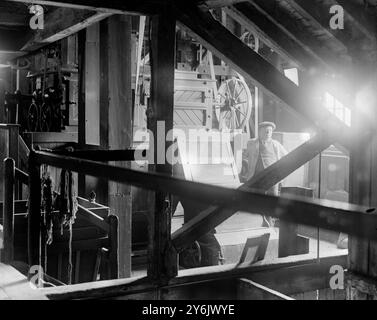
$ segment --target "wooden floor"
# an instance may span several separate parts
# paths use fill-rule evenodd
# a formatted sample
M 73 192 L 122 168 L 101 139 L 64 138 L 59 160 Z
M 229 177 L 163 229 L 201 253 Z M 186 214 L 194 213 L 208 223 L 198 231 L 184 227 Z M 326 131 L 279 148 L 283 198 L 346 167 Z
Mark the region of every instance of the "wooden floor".
M 270 233 L 270 239 L 265 258 L 262 263 L 264 264 L 275 263 L 279 260 L 278 255 L 278 250 L 279 228 L 265 228 L 261 227 L 262 219 L 261 215 L 255 215 L 244 212 L 238 212 L 216 228 L 216 237 L 222 248 L 225 260 L 225 264 L 232 264 L 238 262 L 245 243 L 248 238 L 256 237 L 266 233 Z M 340 254 L 348 254 L 348 249 L 338 249 L 336 243 L 324 240 L 319 240 L 319 246 L 316 238 L 311 237 L 309 243 L 309 253 L 292 257 L 292 260 L 316 259 L 318 257 L 325 257 L 336 256 Z M 183 217 L 178 215 L 172 219 L 172 233 L 183 225 Z M 146 272 L 145 268 L 133 268 L 132 273 L 132 277 L 145 276 Z M 322 233 L 327 233 L 321 230 Z M 319 248 L 319 256 L 318 253 L 318 246 Z

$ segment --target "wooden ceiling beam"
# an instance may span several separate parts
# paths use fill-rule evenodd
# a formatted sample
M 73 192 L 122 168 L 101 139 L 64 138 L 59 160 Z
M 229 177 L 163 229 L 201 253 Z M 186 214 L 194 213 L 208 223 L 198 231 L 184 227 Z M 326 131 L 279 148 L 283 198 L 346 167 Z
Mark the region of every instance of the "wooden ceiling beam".
M 37 4 L 49 6 L 67 7 L 77 9 L 92 10 L 116 14 L 116 13 L 143 14 L 154 14 L 159 12 L 161 8 L 173 2 L 169 0 L 149 0 L 125 1 L 109 0 L 105 2 L 100 0 L 6 0 L 10 2 Z M 208 8 L 215 8 L 228 6 L 237 3 L 245 2 L 249 0 L 185 0 L 185 2 L 201 6 L 205 6 Z
M 198 5 L 204 5 L 209 8 L 219 8 L 233 5 L 237 3 L 247 2 L 249 0 L 201 0 L 197 1 Z
M 110 16 L 111 16 L 111 13 L 95 12 L 88 10 L 79 10 L 68 8 L 57 8 L 57 9 L 46 15 L 44 29 L 35 31 L 32 37 L 22 48 L 23 51 L 34 51 L 44 46 L 62 39 L 76 33 L 81 30 Z
M 15 14 L 7 12 L 4 10 L 5 11 L 0 11 L 0 24 L 1 26 L 20 27 L 24 27 L 29 25 L 29 21 L 27 16 L 23 14 Z
M 313 95 L 323 95 L 326 91 L 330 93 L 347 107 L 351 108 L 350 103 L 352 100 L 349 95 L 352 92 L 351 85 L 345 84 L 347 81 L 337 81 L 340 79 L 334 79 L 328 74 L 332 74 L 336 71 L 323 60 L 319 58 L 317 59 L 308 53 L 267 17 L 263 15 L 254 7 L 247 3 L 241 3 L 224 9 L 227 14 L 236 21 L 248 29 L 255 32 L 263 42 L 285 59 L 294 63 L 302 73 L 300 76 L 300 86 L 307 86 L 312 91 Z
M 240 4 L 225 8 L 224 10 L 228 16 L 247 29 L 252 32 L 264 43 L 277 53 L 284 59 L 292 62 L 301 70 L 305 70 L 305 69 L 315 65 L 314 60 L 308 53 L 299 46 L 274 24 L 254 8 L 247 4 Z M 325 62 L 324 61 L 318 60 L 319 65 Z
M 320 106 L 318 102 L 311 100 L 306 91 L 298 87 L 263 58 L 230 32 L 207 11 L 202 11 L 197 8 L 189 6 L 184 6 L 177 11 L 178 19 L 192 34 L 203 45 L 221 59 L 226 62 L 234 69 L 249 79 L 268 93 L 284 103 L 295 113 L 305 121 L 328 132 L 330 136 L 336 137 L 342 145 L 349 149 L 355 139 L 351 133 L 350 128 L 337 118 L 329 111 L 325 108 Z
M 376 47 L 376 38 L 368 32 L 365 32 L 365 28 L 360 28 L 360 24 L 356 20 L 351 17 L 350 13 L 345 11 L 344 19 L 345 29 L 337 29 L 335 30 L 331 28 L 329 23 L 332 16 L 330 13 L 330 9 L 334 4 L 335 2 L 331 0 L 326 0 L 320 3 L 320 4 L 314 1 L 300 0 L 286 0 L 290 5 L 307 19 L 311 20 L 314 25 L 342 43 L 352 58 L 358 60 L 367 60 L 370 55 L 371 46 Z
M 321 67 L 323 69 L 331 70 L 331 66 L 324 60 L 316 54 L 308 52 L 301 46 L 271 19 L 266 15 L 249 3 L 240 3 L 224 9 L 227 14 L 236 21 L 247 28 L 253 30 L 260 38 L 265 43 L 284 58 L 290 60 L 298 65 L 299 69 L 303 70 Z
M 250 3 L 262 14 L 275 24 L 291 38 L 295 41 L 305 50 L 311 55 L 317 59 L 323 60 L 333 68 L 337 70 L 341 73 L 350 67 L 350 59 L 347 57 L 346 52 L 335 52 L 326 47 L 323 42 L 316 38 L 301 25 L 297 24 L 293 17 L 279 6 L 278 2 L 271 0 L 249 0 Z
M 334 42 L 335 45 L 339 47 L 339 50 L 347 51 L 346 44 L 333 34 L 329 25 L 330 20 L 332 16 L 329 11 L 330 7 L 325 6 L 326 1 L 319 3 L 314 0 L 314 1 L 307 2 L 298 0 L 299 1 L 291 0 L 278 0 L 281 5 L 284 9 L 296 14 L 299 13 L 302 17 L 304 21 L 303 26 L 307 21 L 318 32 L 320 32 L 321 36 L 328 38 L 328 41 Z M 318 16 L 318 12 L 322 13 L 322 17 L 318 17 L 319 19 L 314 18 L 314 16 Z
M 109 0 L 105 1 L 99 0 L 6 0 L 9 2 L 19 3 L 36 4 L 48 6 L 55 6 L 65 8 L 88 10 L 91 10 L 99 12 L 114 14 L 146 14 L 144 15 L 154 14 L 158 13 L 161 9 L 171 1 L 167 0 L 149 0 L 127 1 Z
M 375 41 L 377 33 L 377 26 L 376 24 L 377 14 L 376 10 L 372 11 L 372 9 L 365 5 L 365 1 L 335 0 L 330 0 L 335 4 L 341 5 L 344 9 L 348 18 L 352 20 L 354 25 L 361 31 L 362 31 L 369 40 Z
M 0 52 L 5 53 L 15 53 L 19 52 L 24 43 L 27 41 L 28 33 L 28 29 L 22 28 L 21 28 L 17 30 L 4 29 L 0 27 Z

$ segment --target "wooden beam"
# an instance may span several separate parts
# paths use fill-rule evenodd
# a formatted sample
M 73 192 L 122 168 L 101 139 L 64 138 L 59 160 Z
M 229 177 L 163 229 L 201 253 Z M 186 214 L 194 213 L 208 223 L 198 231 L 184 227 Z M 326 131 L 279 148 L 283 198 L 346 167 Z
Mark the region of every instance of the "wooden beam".
M 25 5 L 21 4 L 14 4 L 10 5 L 7 1 L 2 1 L 0 4 L 0 23 L 2 26 L 13 27 L 29 27 L 29 13 L 28 9 Z
M 309 161 L 326 149 L 332 144 L 333 140 L 328 137 L 325 133 L 319 133 L 312 138 L 295 149 L 284 157 L 261 172 L 255 175 L 240 188 L 243 190 L 252 189 L 267 190 Z
M 6 90 L 5 81 L 2 79 L 0 79 L 0 123 L 4 124 L 5 122 L 6 124 L 5 110 L 5 94 Z
M 235 279 L 243 277 L 249 277 L 253 280 L 252 276 L 262 275 L 266 272 L 277 272 L 279 275 L 279 270 L 286 270 L 296 267 L 315 264 L 317 259 L 301 259 L 284 258 L 265 266 L 261 263 L 250 266 L 249 264 L 241 265 L 230 264 L 222 266 L 207 267 L 196 269 L 180 270 L 177 277 L 170 280 L 168 285 L 159 287 L 150 283 L 146 277 L 140 277 L 129 279 L 123 279 L 82 284 L 78 284 L 74 286 L 66 286 L 40 289 L 40 292 L 53 300 L 92 299 L 122 297 L 143 292 L 152 292 L 161 289 L 166 291 L 171 288 L 173 289 L 178 286 L 186 286 L 200 282 L 207 282 L 228 279 Z M 333 257 L 323 257 L 320 264 L 329 265 L 344 265 L 347 258 L 346 254 Z M 301 269 L 292 269 L 297 272 Z M 299 274 L 296 274 L 299 279 Z
M 132 30 L 131 17 L 124 15 L 117 15 L 109 18 L 101 24 L 101 64 L 103 67 L 101 75 L 104 83 L 101 86 L 101 97 L 100 113 L 102 117 L 100 124 L 104 124 L 107 130 L 104 139 L 108 141 L 100 141 L 111 150 L 128 149 L 132 147 L 132 94 L 131 77 L 132 73 L 131 60 L 131 34 Z M 132 240 L 132 208 L 131 185 L 108 181 L 108 198 L 110 211 L 116 215 L 119 220 L 119 243 L 118 247 L 119 263 L 119 277 L 130 277 L 132 272 L 131 268 Z M 127 161 L 120 161 L 117 166 L 124 168 L 130 168 L 131 164 Z
M 15 214 L 23 213 L 26 214 L 27 212 L 27 200 L 15 200 Z M 0 212 L 3 212 L 3 202 L 0 202 Z M 2 217 L 0 220 L 1 221 L 2 221 Z
M 251 80 L 258 86 L 263 88 L 269 93 L 287 105 L 291 107 L 294 112 L 319 127 L 326 131 L 348 149 L 356 139 L 347 126 L 324 107 L 320 107 L 315 101 L 308 99 L 307 94 L 277 70 L 264 59 L 236 37 L 216 20 L 212 16 L 209 12 L 205 12 L 189 7 L 181 8 L 177 13 L 179 21 L 192 31 L 194 35 L 200 42 L 217 56 L 228 63 L 233 68 Z
M 264 15 L 250 3 L 240 3 L 228 8 L 224 9 L 227 14 L 236 21 L 247 28 L 255 32 L 260 38 L 265 43 L 284 58 L 294 63 L 302 73 L 300 76 L 300 87 L 308 87 L 309 97 L 315 96 L 321 97 L 326 91 L 330 93 L 347 107 L 350 107 L 350 94 L 355 87 L 350 79 L 334 79 L 328 75 L 335 72 L 334 68 L 324 60 L 309 54 L 306 50 L 290 37 L 281 28 L 265 15 Z
M 29 29 L 25 28 L 20 28 L 19 30 L 6 28 L 6 29 L 0 27 L 0 52 L 9 53 L 17 53 L 22 50 L 21 49 L 28 39 L 29 33 Z
M 168 2 L 168 0 L 141 0 L 136 2 L 134 1 L 125 1 L 109 0 L 105 2 L 101 0 L 8 0 L 8 2 L 35 4 L 38 4 L 46 6 L 56 6 L 66 8 L 89 10 L 106 13 L 117 14 L 155 14 L 159 12 Z
M 17 168 L 15 168 L 15 177 L 17 180 L 25 185 L 28 185 L 29 175 L 24 172 L 21 170 Z
M 347 257 L 343 256 L 336 259 L 321 258 L 320 262 L 309 263 L 305 265 L 282 268 L 278 270 L 268 270 L 256 273 L 248 277 L 247 278 L 269 288 L 282 293 L 286 295 L 290 295 L 317 290 L 326 289 L 330 287 L 330 279 L 334 275 L 330 273 L 330 268 L 335 265 L 339 265 L 345 269 L 347 268 Z
M 203 184 L 171 177 L 163 174 L 150 173 L 113 166 L 91 161 L 67 157 L 52 155 L 45 152 L 35 151 L 32 156 L 35 163 L 51 165 L 52 166 L 99 177 L 105 177 L 110 180 L 140 187 L 150 190 L 156 190 L 177 195 L 188 200 L 214 204 L 208 211 L 218 207 L 230 208 L 229 217 L 236 211 L 257 212 L 261 214 L 278 218 L 283 220 L 350 234 L 363 238 L 377 239 L 377 217 L 369 213 L 372 208 L 345 203 L 327 200 L 308 199 L 296 197 L 278 197 L 242 190 Z M 202 219 L 205 226 L 203 230 L 195 223 L 188 228 L 179 229 L 178 234 L 187 234 L 176 238 L 178 248 L 184 247 L 183 240 L 194 241 L 196 237 L 206 233 L 209 225 L 215 226 L 222 222 L 225 214 L 218 219 L 209 215 L 209 217 L 202 213 L 200 219 L 194 218 L 195 222 Z M 197 235 L 191 233 L 193 229 L 199 230 Z M 301 213 L 305 211 L 305 216 Z
M 339 4 L 344 8 L 345 12 L 349 19 L 353 19 L 353 23 L 361 30 L 370 41 L 375 41 L 377 32 L 376 25 L 375 20 L 376 22 L 376 12 L 371 8 L 363 2 L 361 1 L 336 0 L 333 4 Z
M 42 222 L 41 213 L 41 189 L 40 166 L 39 164 L 35 162 L 35 152 L 30 152 L 28 167 L 29 167 L 29 196 L 28 219 L 28 260 L 29 266 L 36 266 L 41 265 L 40 260 L 41 248 L 43 248 L 43 244 L 41 244 L 41 226 Z
M 109 231 L 109 226 L 105 221 L 105 220 L 88 209 L 80 205 L 78 205 L 78 212 L 80 215 L 79 217 L 90 223 L 90 224 L 95 226 L 108 233 Z
M 173 155 L 172 142 L 166 142 L 163 146 L 159 140 L 158 129 L 159 124 L 163 124 L 163 137 L 173 129 L 174 101 L 175 52 L 176 26 L 176 21 L 170 6 L 164 13 L 151 18 L 152 27 L 151 44 L 151 73 L 152 77 L 151 90 L 151 111 L 148 118 L 148 129 L 152 131 L 154 142 L 154 165 L 149 167 L 156 172 L 164 174 L 171 177 L 173 173 L 172 165 L 167 161 L 160 162 L 160 154 L 162 153 L 172 159 Z M 170 195 L 162 190 L 156 190 L 154 201 L 154 210 L 149 218 L 148 272 L 148 276 L 151 280 L 164 283 L 177 275 L 178 265 L 177 254 L 171 243 L 171 226 L 172 208 Z
M 237 279 L 237 299 L 240 300 L 294 300 L 294 299 L 281 293 L 266 287 L 262 285 L 245 278 Z
M 197 3 L 200 7 L 200 5 L 204 5 L 209 8 L 220 8 L 233 5 L 237 3 L 246 2 L 249 0 L 197 0 Z
M 58 8 L 45 16 L 44 29 L 36 31 L 33 36 L 22 48 L 23 51 L 34 51 L 44 46 L 67 37 L 96 23 L 110 16 L 110 13 L 98 13 L 87 10 L 78 10 L 67 8 Z
M 68 8 L 91 10 L 115 14 L 123 13 L 130 14 L 156 14 L 162 11 L 162 9 L 170 3 L 172 3 L 168 0 L 140 0 L 136 3 L 111 0 L 105 3 L 100 0 L 8 0 L 8 2 L 37 4 L 49 6 L 56 6 Z M 235 3 L 243 2 L 248 0 L 193 0 L 191 4 L 202 5 L 211 8 L 222 7 L 231 5 Z
M 347 48 L 348 54 L 352 56 L 355 60 L 362 59 L 365 61 L 370 60 L 370 51 L 372 50 L 373 46 L 376 47 L 376 38 L 371 36 L 369 33 L 365 34 L 363 28 L 359 29 L 359 24 L 353 19 L 347 11 L 345 11 L 344 20 L 345 28 L 347 28 L 348 32 L 339 29 L 335 30 L 331 28 L 329 22 L 332 16 L 329 9 L 334 5 L 334 1 L 324 1 L 319 4 L 312 1 L 298 0 L 288 0 L 289 5 L 290 5 L 307 19 L 311 21 L 317 28 L 322 30 L 325 33 L 341 42 L 343 46 Z
M 86 70 L 86 38 L 87 30 L 80 30 L 77 35 L 78 73 L 78 124 L 78 144 L 79 148 L 84 148 L 86 143 L 86 99 L 85 92 L 86 84 L 85 80 Z M 86 179 L 85 175 L 78 174 L 78 196 L 86 196 Z
M 354 145 L 350 153 L 350 202 L 373 207 L 377 205 L 377 196 L 376 189 L 377 181 L 376 177 L 377 169 L 377 136 L 373 135 L 370 139 L 366 140 L 362 143 Z M 377 278 L 377 242 L 370 239 L 359 239 L 353 236 L 349 236 L 348 242 L 349 254 L 349 270 L 364 276 L 373 278 Z M 375 94 L 375 89 L 377 85 L 377 68 L 371 66 L 370 69 L 374 74 L 374 78 L 367 82 L 363 82 L 365 90 L 371 94 L 368 116 L 370 120 L 375 122 L 377 118 L 377 113 L 375 109 L 377 102 Z M 361 133 L 365 124 L 362 110 L 359 108 L 354 110 L 352 117 L 352 126 L 355 134 Z M 376 215 L 375 210 L 371 214 Z
M 82 30 L 78 32 L 77 40 L 78 44 L 77 43 L 78 49 L 78 144 L 80 148 L 84 148 L 86 143 L 85 116 L 86 107 L 85 109 L 85 90 L 86 58 L 86 36 L 87 30 Z
M 15 161 L 11 158 L 6 158 L 4 161 L 4 205 L 2 214 L 3 214 L 3 252 L 1 255 L 1 261 L 8 264 L 14 260 L 14 215 L 15 211 L 14 198 L 15 174 Z
M 253 177 L 239 188 L 239 190 L 267 190 L 309 161 L 332 144 L 325 135 L 318 135 L 307 142 L 300 146 L 278 161 Z M 232 210 L 219 207 L 209 207 L 200 213 L 193 219 L 187 223 L 180 229 L 175 232 L 172 237 L 174 245 L 178 251 L 184 248 L 184 246 L 210 231 L 219 224 L 227 219 L 235 213 L 237 209 Z
M 313 68 L 317 68 L 319 65 L 326 66 L 325 61 L 311 56 L 276 25 L 269 19 L 249 3 L 240 3 L 224 9 L 228 16 L 257 35 L 265 44 L 278 53 L 285 59 L 294 63 L 301 70 Z
M 323 42 L 305 29 L 299 26 L 294 17 L 285 10 L 283 8 L 279 2 L 268 0 L 269 1 L 257 0 L 250 0 L 249 2 L 257 9 L 282 29 L 288 35 L 308 52 L 312 55 L 324 60 L 338 70 L 344 71 L 349 65 L 349 60 L 345 58 L 346 50 L 344 46 L 337 42 L 335 46 L 339 52 L 334 52 L 332 47 L 330 48 L 325 46 Z

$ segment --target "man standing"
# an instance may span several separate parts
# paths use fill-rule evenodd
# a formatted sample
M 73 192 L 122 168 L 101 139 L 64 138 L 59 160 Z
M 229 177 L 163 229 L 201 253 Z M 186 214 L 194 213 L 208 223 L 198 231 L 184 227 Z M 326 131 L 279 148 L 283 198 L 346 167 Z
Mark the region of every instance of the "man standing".
M 246 150 L 245 155 L 248 163 L 247 168 L 247 173 L 246 178 L 248 180 L 283 157 L 288 153 L 283 146 L 276 140 L 272 139 L 272 132 L 276 129 L 276 125 L 272 122 L 261 122 L 259 125 L 259 138 L 252 139 L 248 141 Z M 270 195 L 279 196 L 279 183 L 270 188 L 266 193 Z M 272 220 L 266 222 L 271 226 Z

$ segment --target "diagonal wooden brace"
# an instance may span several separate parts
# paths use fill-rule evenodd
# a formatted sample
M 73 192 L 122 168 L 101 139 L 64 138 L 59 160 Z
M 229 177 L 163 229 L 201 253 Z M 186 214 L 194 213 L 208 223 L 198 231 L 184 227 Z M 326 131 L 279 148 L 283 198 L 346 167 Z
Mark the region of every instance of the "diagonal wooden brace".
M 294 150 L 272 165 L 253 177 L 239 188 L 239 190 L 250 191 L 254 189 L 263 190 L 267 190 L 296 170 L 309 161 L 332 144 L 332 140 L 328 138 L 325 134 L 318 134 L 308 141 Z M 172 242 L 177 251 L 182 250 L 185 246 L 208 232 L 233 215 L 238 210 L 227 209 L 217 206 L 210 206 L 195 217 L 178 230 L 172 234 Z

